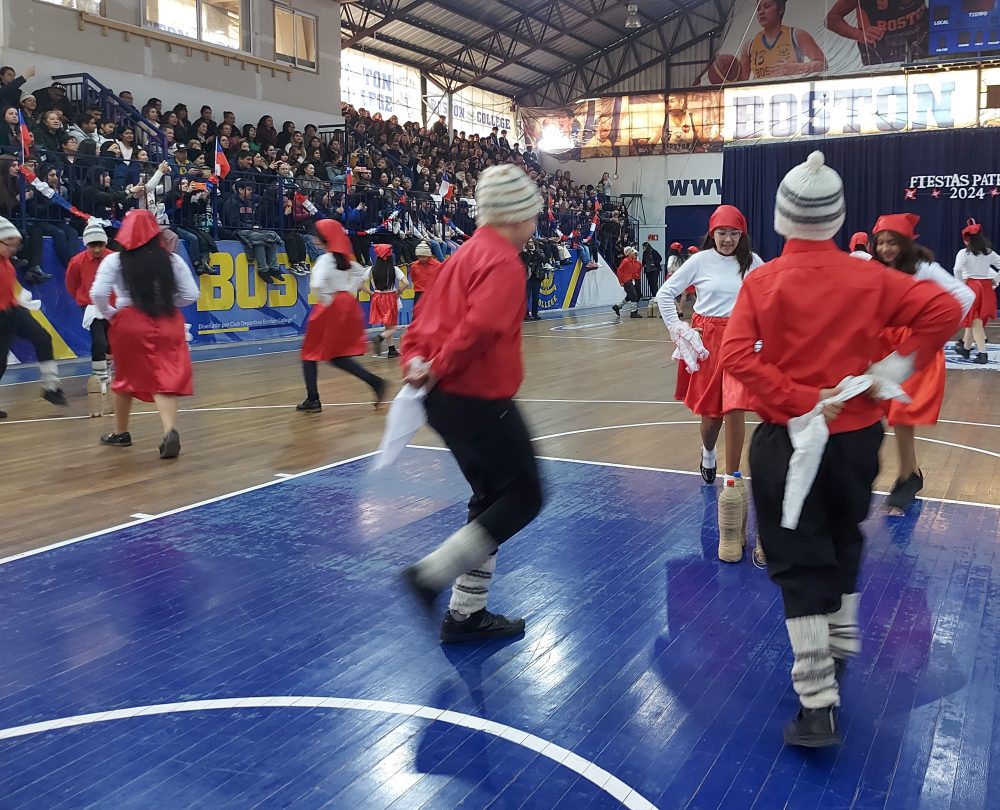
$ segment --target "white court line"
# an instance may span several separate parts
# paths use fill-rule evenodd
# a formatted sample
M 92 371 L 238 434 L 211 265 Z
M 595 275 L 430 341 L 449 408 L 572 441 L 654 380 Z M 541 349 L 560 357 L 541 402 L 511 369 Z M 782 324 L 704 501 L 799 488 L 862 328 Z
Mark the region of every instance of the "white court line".
M 154 516 L 150 514 L 139 512 L 141 513 L 135 513 L 129 516 L 135 519 L 146 520 L 153 518 Z
M 121 530 L 208 505 L 261 489 L 278 485 L 292 479 L 331 469 L 377 455 L 377 450 L 301 472 L 287 475 L 287 477 L 269 481 L 174 509 L 146 518 L 141 518 L 39 548 L 0 558 L 0 565 L 8 563 Z
M 209 406 L 198 408 L 188 408 L 178 409 L 178 413 L 222 412 L 252 410 L 294 410 L 296 404 L 286 405 L 218 406 Z M 0 425 L 28 424 L 41 422 L 68 421 L 95 418 L 87 416 L 64 416 L 17 420 L 8 420 L 0 421 Z M 366 402 L 322 403 L 325 408 L 344 407 L 372 406 L 372 401 Z M 135 411 L 130 415 L 137 416 L 158 415 L 158 411 Z
M 281 708 L 310 709 L 317 708 L 375 712 L 406 717 L 418 717 L 430 721 L 443 722 L 492 735 L 533 751 L 575 772 L 621 802 L 628 810 L 656 810 L 655 806 L 633 788 L 593 763 L 556 744 L 508 725 L 459 712 L 414 704 L 332 697 L 296 696 L 270 696 L 215 699 L 150 705 L 74 716 L 29 724 L 0 730 L 0 740 L 57 730 L 139 717 L 143 718 L 178 713 L 236 709 Z

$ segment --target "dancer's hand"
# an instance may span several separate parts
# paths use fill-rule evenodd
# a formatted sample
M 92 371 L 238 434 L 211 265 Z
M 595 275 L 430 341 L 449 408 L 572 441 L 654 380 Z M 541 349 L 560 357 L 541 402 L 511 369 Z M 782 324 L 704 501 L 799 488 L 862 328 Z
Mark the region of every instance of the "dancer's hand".
M 431 388 L 437 383 L 437 377 L 433 374 L 432 364 L 424 361 L 422 358 L 415 358 L 409 362 L 404 378 L 404 382 L 416 388 L 426 387 Z
M 823 406 L 822 414 L 828 423 L 833 421 L 839 417 L 844 408 L 845 403 L 841 402 L 830 402 Z M 841 393 L 841 388 L 821 389 L 819 396 L 820 402 L 835 396 Z

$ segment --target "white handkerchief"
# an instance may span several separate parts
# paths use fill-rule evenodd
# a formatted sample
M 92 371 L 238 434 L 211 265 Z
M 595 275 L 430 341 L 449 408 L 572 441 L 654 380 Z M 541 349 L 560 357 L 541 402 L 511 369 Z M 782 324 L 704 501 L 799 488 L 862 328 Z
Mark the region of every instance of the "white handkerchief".
M 423 404 L 427 393 L 426 388 L 416 388 L 406 383 L 401 389 L 390 406 L 385 429 L 379 449 L 379 453 L 374 466 L 375 471 L 380 470 L 390 465 L 396 460 L 415 434 L 426 422 L 426 412 Z

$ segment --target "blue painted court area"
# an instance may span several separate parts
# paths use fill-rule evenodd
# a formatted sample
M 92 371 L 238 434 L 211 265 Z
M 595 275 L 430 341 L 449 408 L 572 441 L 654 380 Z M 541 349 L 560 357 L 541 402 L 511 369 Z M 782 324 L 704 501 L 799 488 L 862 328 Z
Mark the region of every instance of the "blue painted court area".
M 804 753 L 783 748 L 780 731 L 796 707 L 789 683 L 790 653 L 776 590 L 750 563 L 727 567 L 715 560 L 715 489 L 694 476 L 562 461 L 543 461 L 549 501 L 539 521 L 503 548 L 490 606 L 529 619 L 525 639 L 444 649 L 436 629 L 400 591 L 399 571 L 461 523 L 468 491 L 449 453 L 410 449 L 389 475 L 369 476 L 370 459 L 347 463 L 0 565 L 0 808 L 102 807 L 563 808 L 655 807 L 666 808 L 994 808 L 1000 805 L 998 663 L 1000 585 L 994 572 L 1000 510 L 923 502 L 921 512 L 901 520 L 871 519 L 862 603 L 865 649 L 848 671 L 843 692 L 843 748 Z

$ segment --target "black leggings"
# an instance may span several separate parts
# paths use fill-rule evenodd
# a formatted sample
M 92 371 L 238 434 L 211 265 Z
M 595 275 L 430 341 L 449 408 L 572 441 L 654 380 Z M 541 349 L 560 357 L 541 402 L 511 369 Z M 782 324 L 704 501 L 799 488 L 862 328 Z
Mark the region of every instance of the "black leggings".
M 332 365 L 362 380 L 378 394 L 380 387 L 384 384 L 384 380 L 368 371 L 354 357 L 340 357 L 329 360 Z M 318 383 L 318 361 L 303 360 L 302 365 L 307 391 L 307 398 L 314 401 L 319 400 Z
M 543 493 L 529 432 L 513 400 L 485 400 L 447 394 L 435 388 L 428 393 L 425 404 L 429 425 L 440 435 L 454 456 L 473 493 L 468 506 L 468 522 L 477 521 L 498 546 L 533 521 L 543 506 Z
M 21 337 L 29 341 L 34 347 L 39 362 L 52 361 L 54 356 L 51 336 L 32 316 L 28 310 L 20 306 L 16 306 L 10 309 L 0 311 L 0 379 L 6 371 L 8 353 L 13 342 L 16 337 Z

